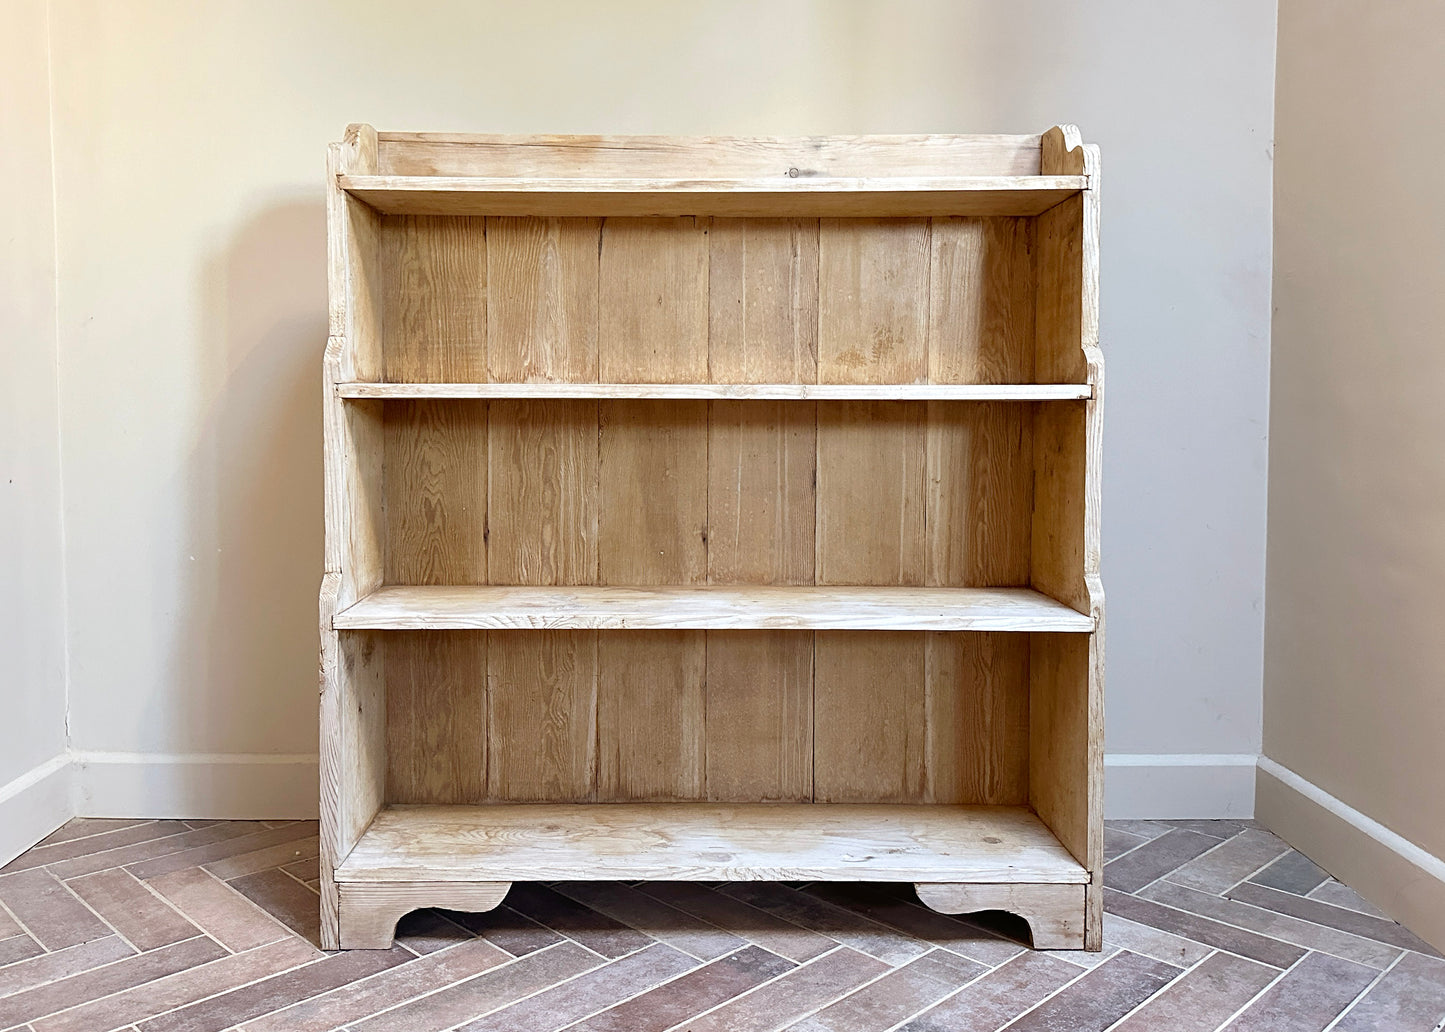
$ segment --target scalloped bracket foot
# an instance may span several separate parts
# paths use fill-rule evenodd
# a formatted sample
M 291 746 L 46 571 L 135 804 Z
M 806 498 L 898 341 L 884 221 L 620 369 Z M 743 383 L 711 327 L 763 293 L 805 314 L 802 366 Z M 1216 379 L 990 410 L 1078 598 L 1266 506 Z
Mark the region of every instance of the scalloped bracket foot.
M 1086 903 L 1085 899 L 1086 887 L 1082 884 L 916 883 L 915 888 L 921 901 L 933 910 L 947 914 L 963 914 L 989 910 L 1007 911 L 1025 919 L 1029 923 L 1034 949 L 1085 950 Z
M 393 944 L 396 926 L 401 917 L 413 910 L 428 907 L 437 907 L 466 912 L 480 912 L 492 909 L 500 904 L 511 886 L 511 882 L 470 882 L 339 883 L 340 949 L 389 949 Z

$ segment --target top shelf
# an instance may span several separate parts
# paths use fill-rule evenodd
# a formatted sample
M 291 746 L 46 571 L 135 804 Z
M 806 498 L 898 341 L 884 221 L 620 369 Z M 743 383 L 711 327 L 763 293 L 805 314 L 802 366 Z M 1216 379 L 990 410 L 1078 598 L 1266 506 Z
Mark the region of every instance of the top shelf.
M 819 176 L 697 179 L 653 178 L 512 178 L 462 176 L 362 175 L 340 174 L 339 187 L 383 213 L 408 215 L 593 216 L 865 217 L 978 216 L 1035 216 L 1089 187 L 1089 176 L 881 176 L 864 178 Z
M 336 384 L 337 396 L 346 399 L 608 399 L 631 400 L 649 399 L 871 401 L 1048 401 L 1089 399 L 1093 393 L 1091 384 L 836 384 L 640 383 L 636 384 L 561 382 L 517 383 L 344 382 Z

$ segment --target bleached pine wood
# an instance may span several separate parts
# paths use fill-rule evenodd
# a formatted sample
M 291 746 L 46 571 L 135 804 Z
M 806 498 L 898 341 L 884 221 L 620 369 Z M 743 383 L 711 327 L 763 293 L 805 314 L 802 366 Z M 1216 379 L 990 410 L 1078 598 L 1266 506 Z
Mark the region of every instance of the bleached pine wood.
M 1080 885 L 1040 884 L 1017 883 L 1003 884 L 921 883 L 916 884 L 917 895 L 924 904 L 941 913 L 954 914 L 972 913 L 987 910 L 1004 910 L 1021 916 L 1030 924 L 1034 949 L 1057 950 L 1085 949 L 1084 908 L 1085 887 Z
M 947 848 L 895 876 L 1031 915 L 1044 942 L 1100 945 L 1103 597 L 1097 572 L 1101 363 L 1097 342 L 1097 153 L 1066 126 L 1037 137 L 828 138 L 815 140 L 505 137 L 380 134 L 356 125 L 333 151 L 330 193 L 333 337 L 326 362 L 327 582 L 323 596 L 323 938 L 386 943 L 400 906 L 451 905 L 435 881 L 484 886 L 470 905 L 493 906 L 503 874 L 477 870 L 470 843 L 442 835 L 452 872 L 392 871 L 397 897 L 348 896 L 345 872 L 382 800 L 468 814 L 484 830 L 529 807 L 532 831 L 573 810 L 590 816 L 570 830 L 606 850 L 605 818 L 652 799 L 665 827 L 648 841 L 696 831 L 687 807 L 789 801 L 788 827 L 818 836 L 848 800 L 897 815 L 1027 804 L 1039 843 L 1067 861 L 1066 897 L 1038 895 L 1059 880 L 1015 869 L 994 879 L 952 867 Z M 343 189 L 342 176 L 413 177 L 376 209 Z M 885 844 L 818 877 L 869 879 L 890 854 Z M 564 876 L 635 877 L 577 847 Z M 767 877 L 765 846 L 750 842 L 736 854 L 742 877 Z M 978 848 L 980 835 L 956 822 L 946 831 L 954 848 Z M 1009 199 L 989 198 L 988 177 L 1012 178 Z M 950 187 L 912 208 L 925 179 Z M 850 836 L 867 846 L 874 828 L 865 817 Z M 725 858 L 713 841 L 696 858 Z
M 1032 813 L 1023 807 L 922 806 L 687 803 L 587 805 L 550 804 L 471 807 L 391 807 L 381 812 L 337 873 L 342 884 L 424 881 L 535 880 L 578 877 L 579 871 L 594 879 L 952 881 L 1008 884 L 1013 882 L 1082 885 L 1088 875 Z
M 1027 401 L 1083 399 L 1092 396 L 1090 384 L 971 383 L 967 384 L 836 384 L 782 383 L 616 384 L 580 382 L 476 383 L 374 383 L 352 382 L 338 385 L 337 394 L 345 399 L 415 399 L 438 398 L 513 399 L 686 399 L 802 401 L 814 400 Z
M 958 177 L 794 178 L 784 174 L 762 179 L 649 179 L 645 178 L 567 179 L 341 175 L 337 178 L 343 190 L 381 212 L 398 215 L 667 217 L 671 216 L 800 217 L 1034 216 L 1087 188 L 1086 176 L 1020 177 Z
M 387 949 L 393 946 L 395 928 L 399 919 L 413 910 L 429 907 L 475 912 L 491 910 L 502 902 L 510 888 L 510 882 L 416 882 L 403 884 L 347 883 L 339 886 L 342 906 L 339 934 L 339 949 Z
M 337 629 L 714 629 L 1027 631 L 1092 632 L 1093 619 L 1028 588 L 958 588 L 717 586 L 653 587 L 523 587 L 478 585 L 474 586 L 386 586 L 335 616 Z

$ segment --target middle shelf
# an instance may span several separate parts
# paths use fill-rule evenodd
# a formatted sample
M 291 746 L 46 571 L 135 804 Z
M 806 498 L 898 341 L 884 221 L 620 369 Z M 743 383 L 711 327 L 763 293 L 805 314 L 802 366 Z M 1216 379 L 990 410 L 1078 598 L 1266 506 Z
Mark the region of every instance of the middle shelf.
M 866 384 L 636 383 L 530 382 L 519 383 L 429 382 L 338 382 L 337 395 L 345 399 L 609 399 L 792 400 L 1037 401 L 1090 399 L 1094 390 L 1089 383 L 1038 384 Z
M 384 586 L 334 616 L 336 630 L 593 629 L 737 629 L 1093 632 L 1095 619 L 1029 588 L 950 588 L 801 586 L 533 587 L 476 585 L 472 586 Z

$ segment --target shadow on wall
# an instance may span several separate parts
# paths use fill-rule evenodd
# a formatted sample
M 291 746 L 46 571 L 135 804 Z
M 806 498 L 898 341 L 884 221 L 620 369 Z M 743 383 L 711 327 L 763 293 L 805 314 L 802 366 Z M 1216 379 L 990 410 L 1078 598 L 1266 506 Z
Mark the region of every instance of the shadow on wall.
M 323 565 L 321 423 L 321 362 L 328 327 L 325 205 L 318 200 L 272 207 L 247 222 L 218 261 L 209 263 L 202 280 L 202 369 L 212 407 L 200 428 L 189 480 L 193 502 L 189 552 L 180 561 L 200 565 L 187 580 L 195 589 L 177 659 L 193 689 L 181 704 L 184 740 L 209 743 L 218 752 L 314 753 L 316 749 L 317 592 Z

